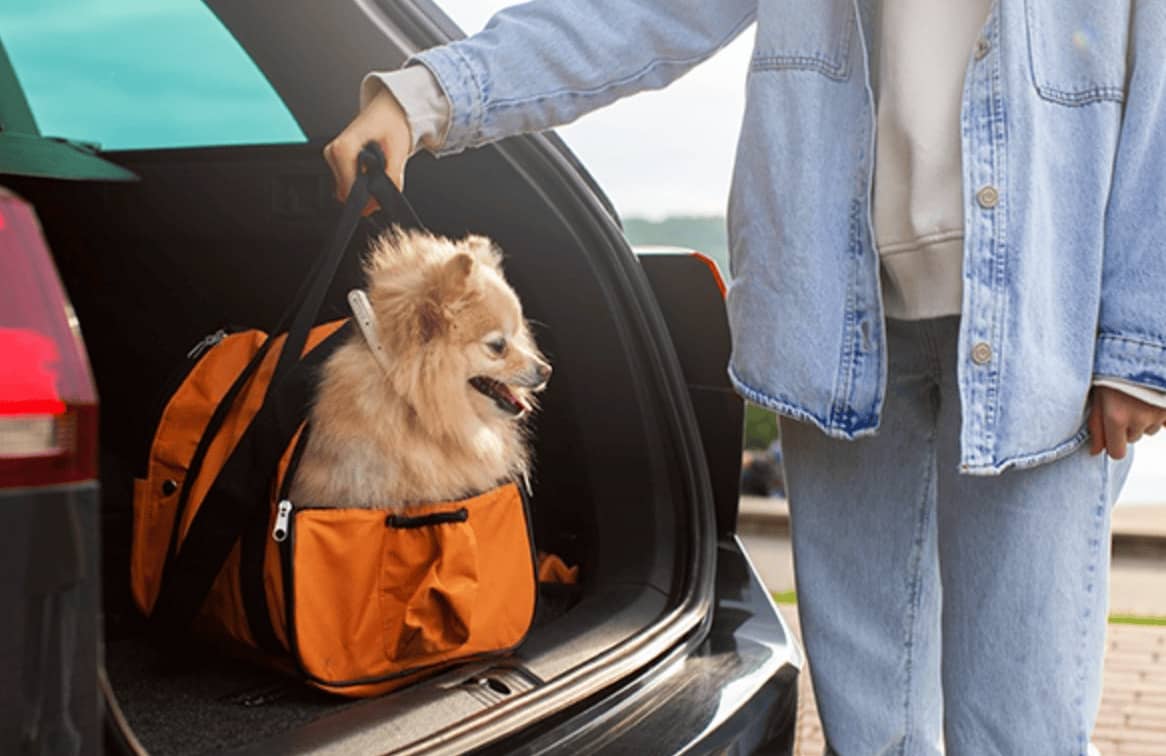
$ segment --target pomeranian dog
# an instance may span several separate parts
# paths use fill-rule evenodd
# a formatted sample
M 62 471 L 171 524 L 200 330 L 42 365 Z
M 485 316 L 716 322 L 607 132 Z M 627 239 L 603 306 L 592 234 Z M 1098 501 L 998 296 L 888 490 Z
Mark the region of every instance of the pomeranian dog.
M 471 235 L 458 242 L 426 233 L 391 230 L 374 242 L 365 264 L 368 312 L 365 332 L 355 328 L 353 336 L 324 362 L 316 399 L 309 412 L 310 435 L 290 492 L 297 505 L 405 510 L 413 504 L 453 501 L 492 488 L 505 481 L 528 477 L 531 463 L 524 420 L 536 409 L 534 395 L 546 386 L 552 369 L 534 343 L 517 296 L 502 274 L 500 252 L 487 238 Z

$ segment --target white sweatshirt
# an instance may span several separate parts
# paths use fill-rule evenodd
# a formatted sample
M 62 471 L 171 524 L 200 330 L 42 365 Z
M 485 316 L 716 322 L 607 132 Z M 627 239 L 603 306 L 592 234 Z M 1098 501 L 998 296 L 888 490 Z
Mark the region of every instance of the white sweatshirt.
M 960 114 L 966 70 L 977 46 L 977 37 L 986 20 L 991 0 L 962 0 L 952 3 L 929 0 L 884 0 L 876 64 L 876 160 L 873 202 L 876 239 L 882 264 L 885 311 L 888 317 L 912 320 L 960 314 L 962 307 L 963 212 Z

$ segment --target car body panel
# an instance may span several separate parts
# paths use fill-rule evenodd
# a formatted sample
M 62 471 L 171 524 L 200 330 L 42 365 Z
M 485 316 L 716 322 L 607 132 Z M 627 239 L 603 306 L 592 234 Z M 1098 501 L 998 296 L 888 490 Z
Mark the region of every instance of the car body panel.
M 736 536 L 720 539 L 717 558 L 717 597 L 710 630 L 693 652 L 668 654 L 643 672 L 531 740 L 522 742 L 506 741 L 486 753 L 791 753 L 797 706 L 796 679 L 803 662 L 803 655 Z
M 30 736 L 45 749 L 44 753 L 67 752 L 66 745 L 79 742 L 81 753 L 97 753 L 100 740 L 100 705 L 96 675 L 100 658 L 100 599 L 98 484 L 91 480 L 82 483 L 0 490 L 0 533 L 4 533 L 0 555 L 0 604 L 6 615 L 0 626 L 0 667 L 9 671 L 8 683 L 0 687 L 0 753 L 22 753 Z
M 737 516 L 744 414 L 744 403 L 731 385 L 726 370 L 730 349 L 729 327 L 724 302 L 724 285 L 714 263 L 701 253 L 674 248 L 637 248 L 638 257 L 667 323 L 701 432 L 703 448 L 716 504 L 717 534 L 724 537 L 734 531 Z

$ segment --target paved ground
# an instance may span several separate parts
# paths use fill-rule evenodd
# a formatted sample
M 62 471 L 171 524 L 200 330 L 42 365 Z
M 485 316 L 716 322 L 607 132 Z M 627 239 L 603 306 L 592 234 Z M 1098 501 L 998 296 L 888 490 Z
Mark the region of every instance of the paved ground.
M 1093 740 L 1103 756 L 1163 756 L 1166 752 L 1166 627 L 1151 627 L 1111 623 L 1109 631 L 1109 650 L 1107 654 L 1102 704 Z M 794 752 L 796 756 L 822 756 L 824 740 L 814 700 L 809 673 L 800 676 L 797 735 Z M 782 614 L 800 637 L 795 605 L 781 605 Z
M 1166 627 L 1110 623 L 1103 696 L 1094 742 L 1104 756 L 1166 756 Z M 1115 553 L 1111 581 L 1112 613 L 1166 616 L 1166 507 L 1153 507 L 1136 513 L 1137 529 L 1124 527 L 1121 520 L 1115 520 Z M 780 504 L 770 500 L 742 501 L 741 533 L 746 545 L 766 584 L 776 593 L 793 590 L 792 565 L 785 521 L 781 516 L 774 517 Z M 808 674 L 801 675 L 798 732 L 795 753 L 818 756 L 823 752 L 823 741 Z M 781 611 L 796 632 L 800 634 L 794 605 L 782 605 Z M 1119 535 L 1133 533 L 1134 538 L 1118 539 Z

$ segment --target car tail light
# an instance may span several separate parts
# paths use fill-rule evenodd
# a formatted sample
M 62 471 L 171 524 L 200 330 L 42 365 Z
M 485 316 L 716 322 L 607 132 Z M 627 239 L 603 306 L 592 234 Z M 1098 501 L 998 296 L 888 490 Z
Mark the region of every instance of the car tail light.
M 76 322 L 32 207 L 16 196 L 0 188 L 0 488 L 53 485 L 96 478 L 97 428 L 97 396 Z

